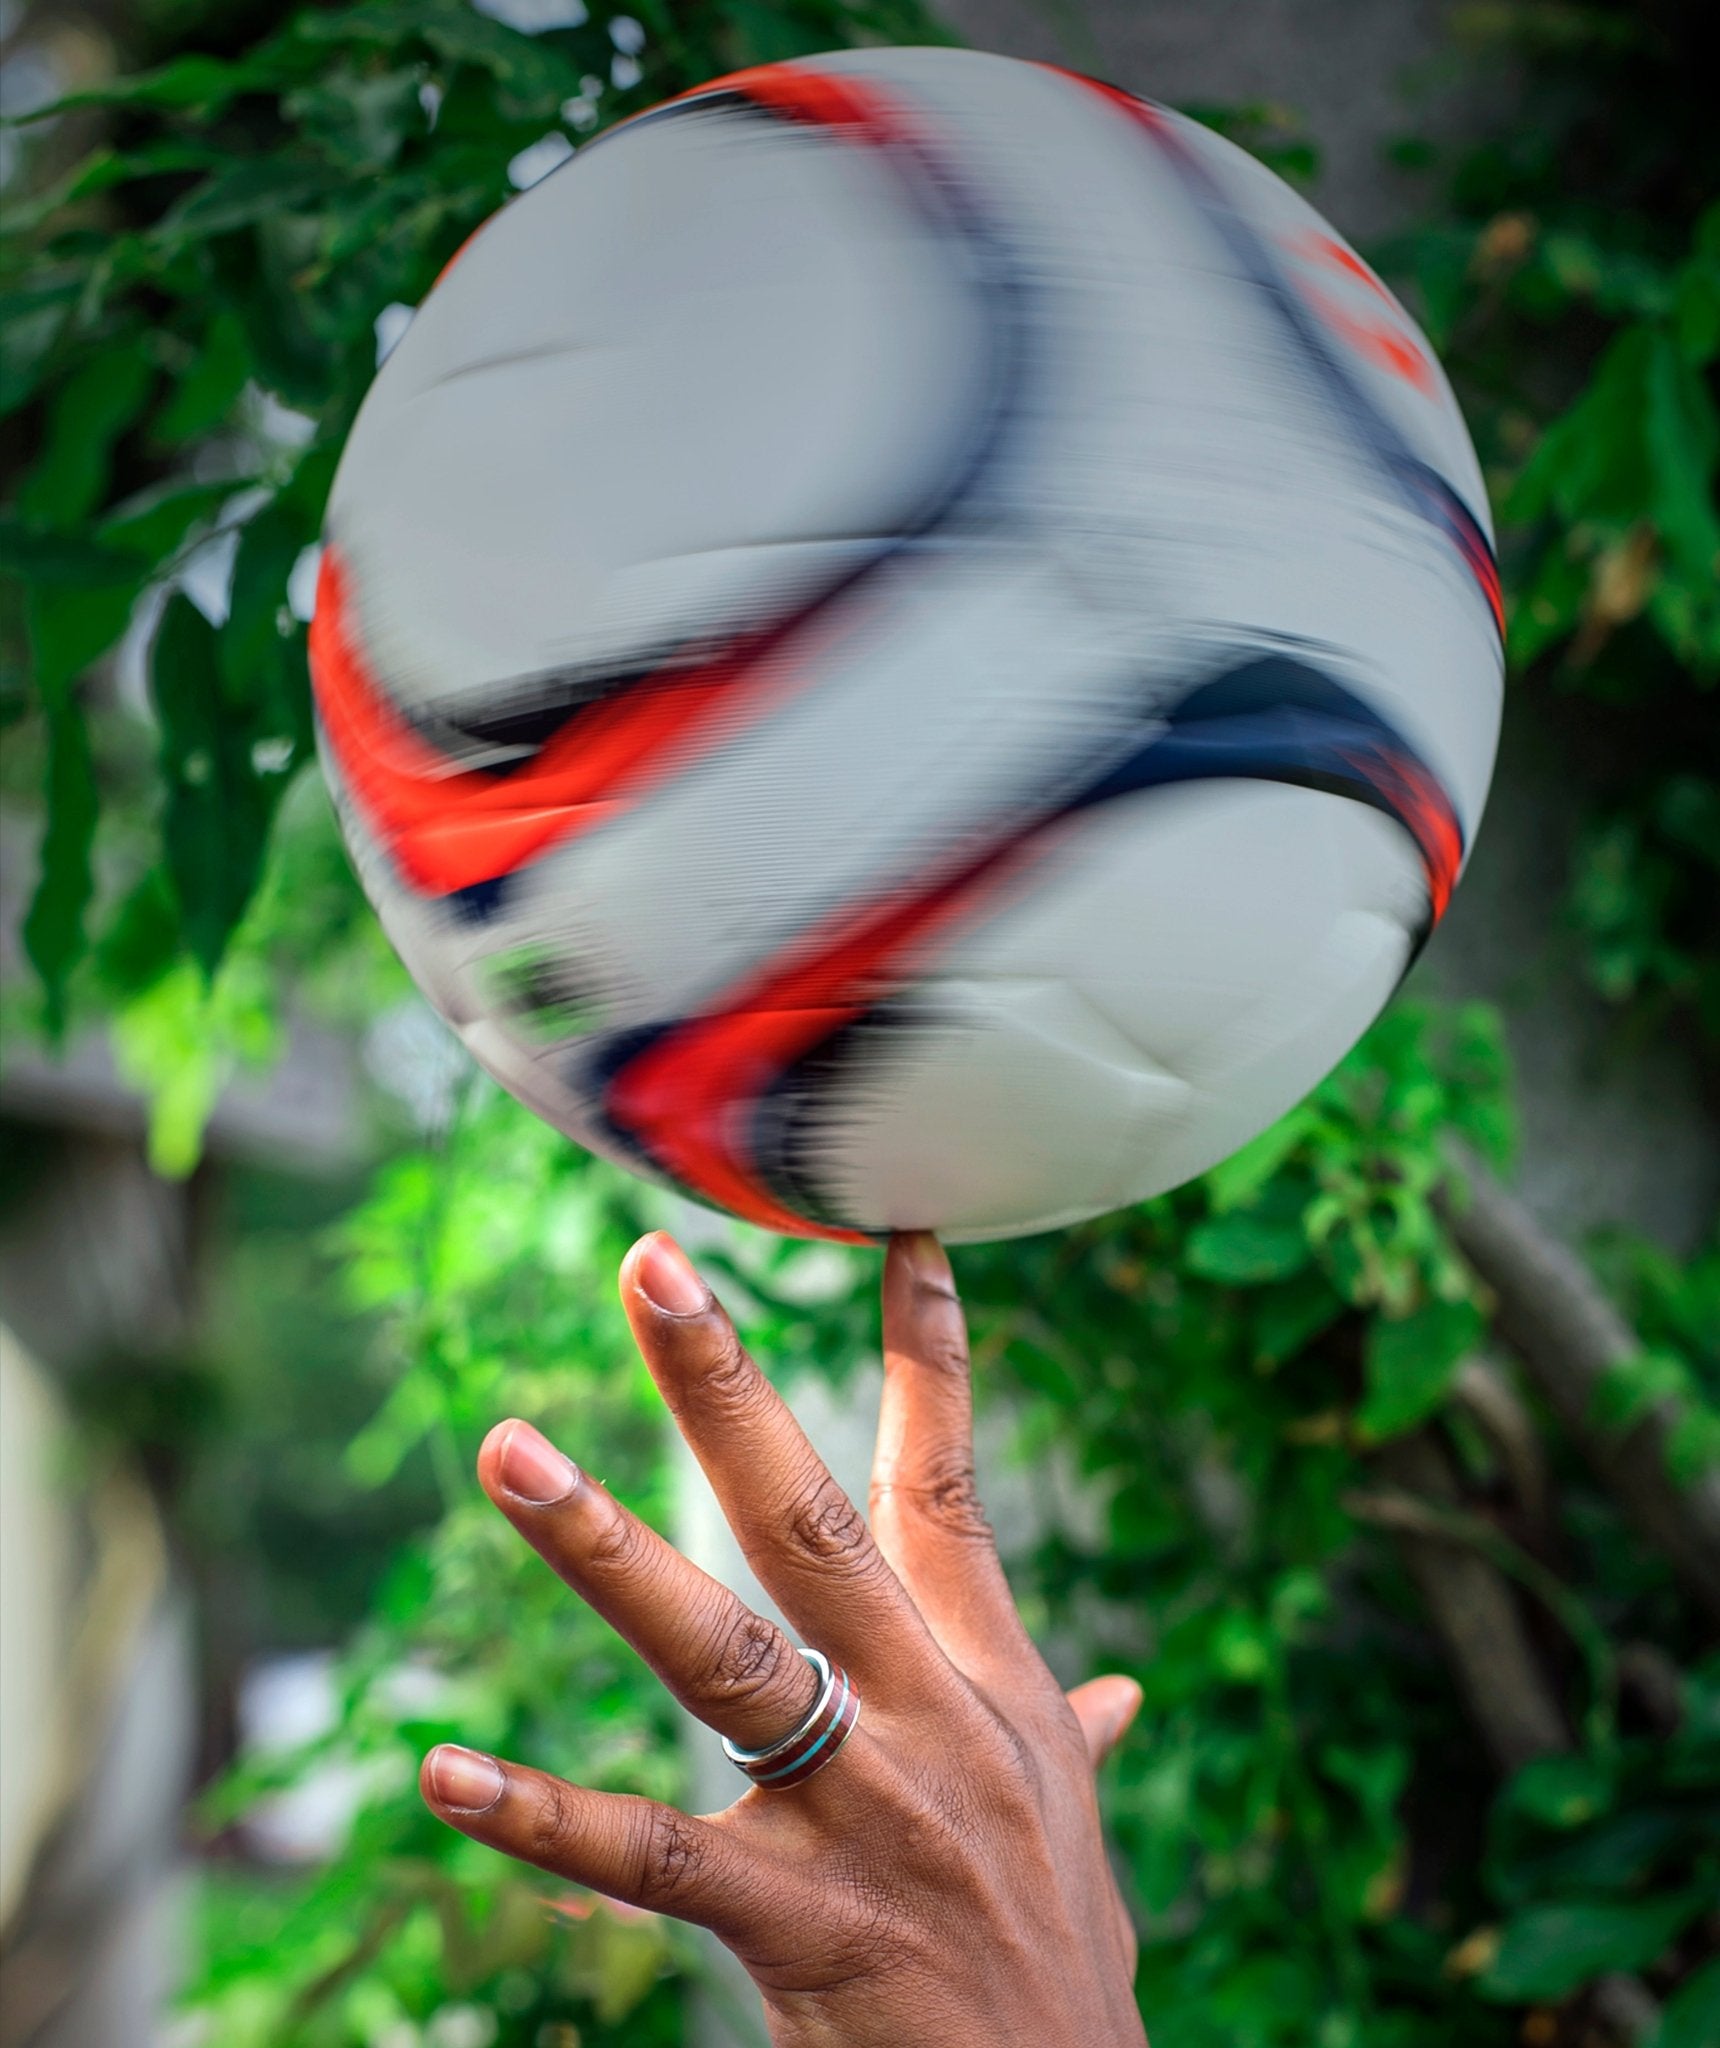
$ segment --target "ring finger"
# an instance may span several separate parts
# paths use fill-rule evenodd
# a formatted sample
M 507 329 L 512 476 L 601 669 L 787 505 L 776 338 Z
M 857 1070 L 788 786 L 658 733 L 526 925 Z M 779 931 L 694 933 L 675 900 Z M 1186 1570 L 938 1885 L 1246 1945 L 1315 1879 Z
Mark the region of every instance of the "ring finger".
M 745 1749 L 777 1742 L 806 1718 L 819 1691 L 820 1678 L 779 1629 L 694 1565 L 525 1422 L 512 1419 L 493 1428 L 479 1453 L 478 1476 L 492 1500 L 562 1579 L 640 1653 L 689 1712 Z

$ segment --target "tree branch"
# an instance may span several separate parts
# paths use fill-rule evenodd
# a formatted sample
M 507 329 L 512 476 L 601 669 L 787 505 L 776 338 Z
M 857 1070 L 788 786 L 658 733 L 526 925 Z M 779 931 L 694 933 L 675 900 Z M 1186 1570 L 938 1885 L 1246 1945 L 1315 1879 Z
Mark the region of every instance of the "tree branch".
M 1640 1533 L 1663 1554 L 1710 1616 L 1720 1623 L 1720 1468 L 1680 1485 L 1670 1476 L 1668 1443 L 1681 1415 L 1676 1398 L 1665 1399 L 1622 1429 L 1597 1421 L 1597 1394 L 1612 1369 L 1642 1352 L 1641 1343 L 1576 1255 L 1546 1231 L 1466 1148 L 1452 1148 L 1467 1185 L 1467 1201 L 1441 1198 L 1442 1214 L 1463 1254 L 1497 1298 L 1499 1326 L 1537 1387 L 1590 1465 Z
M 1459 1476 L 1445 1448 L 1427 1428 L 1379 1448 L 1371 1462 L 1390 1483 L 1389 1490 L 1349 1496 L 1344 1504 L 1357 1518 L 1395 1534 L 1406 1568 L 1415 1579 L 1473 1721 L 1502 1774 L 1573 1746 L 1570 1725 L 1530 1635 L 1499 1553 L 1514 1548 L 1465 1506 Z M 1595 2013 L 1612 2039 L 1630 2048 L 1647 2041 L 1659 2020 L 1660 2007 L 1640 1980 L 1616 1975 L 1601 1980 L 1591 1992 Z M 1519 1556 L 1517 1570 L 1529 1567 L 1530 1587 L 1572 1626 L 1566 1595 L 1535 1561 Z
M 1459 1484 L 1447 1454 L 1425 1429 L 1380 1448 L 1372 1462 L 1393 1485 L 1392 1493 L 1349 1496 L 1344 1504 L 1358 1519 L 1392 1531 L 1424 1602 L 1473 1721 L 1501 1773 L 1572 1746 L 1568 1722 L 1527 1631 L 1511 1585 L 1495 1561 L 1468 1542 Z
M 1550 1509 L 1550 1486 L 1546 1458 L 1533 1415 L 1500 1368 L 1488 1359 L 1478 1356 L 1463 1361 L 1452 1386 L 1453 1397 L 1487 1435 L 1498 1457 L 1522 1518 L 1541 1536 L 1547 1533 Z

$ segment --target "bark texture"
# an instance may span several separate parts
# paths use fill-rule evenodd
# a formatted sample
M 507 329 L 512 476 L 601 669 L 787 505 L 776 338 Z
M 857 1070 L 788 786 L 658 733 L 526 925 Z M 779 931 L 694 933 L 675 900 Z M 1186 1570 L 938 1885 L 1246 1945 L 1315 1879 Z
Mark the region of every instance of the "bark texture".
M 1720 1626 L 1720 1468 L 1681 1484 L 1673 1479 L 1669 1462 L 1670 1439 L 1681 1415 L 1677 1400 L 1664 1400 L 1624 1428 L 1611 1427 L 1597 1417 L 1597 1396 L 1612 1369 L 1640 1353 L 1642 1344 L 1575 1253 L 1556 1239 L 1467 1150 L 1457 1157 L 1469 1189 L 1466 1202 L 1447 1201 L 1444 1216 L 1462 1252 L 1497 1299 L 1497 1325 L 1573 1442 L 1638 1531 L 1665 1557 L 1713 1621 Z

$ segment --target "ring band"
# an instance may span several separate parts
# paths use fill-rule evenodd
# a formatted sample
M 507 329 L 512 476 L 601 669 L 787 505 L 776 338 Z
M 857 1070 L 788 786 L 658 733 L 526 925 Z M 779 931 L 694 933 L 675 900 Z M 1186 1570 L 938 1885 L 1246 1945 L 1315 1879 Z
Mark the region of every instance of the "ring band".
M 811 1777 L 834 1757 L 859 1721 L 860 1697 L 844 1670 L 817 1650 L 802 1647 L 799 1653 L 822 1679 L 812 1709 L 795 1729 L 776 1742 L 758 1749 L 746 1750 L 724 1737 L 720 1738 L 726 1757 L 754 1783 L 773 1789 L 786 1789 Z

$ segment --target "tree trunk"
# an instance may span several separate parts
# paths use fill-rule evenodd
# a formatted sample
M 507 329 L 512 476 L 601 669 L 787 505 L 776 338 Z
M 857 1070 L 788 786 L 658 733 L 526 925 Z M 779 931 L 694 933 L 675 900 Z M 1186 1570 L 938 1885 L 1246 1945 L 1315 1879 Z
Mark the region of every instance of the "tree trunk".
M 1681 1485 L 1669 1470 L 1670 1439 L 1682 1412 L 1676 1399 L 1665 1399 L 1623 1429 L 1597 1420 L 1597 1395 L 1611 1370 L 1641 1352 L 1642 1344 L 1571 1249 L 1552 1238 L 1466 1149 L 1457 1158 L 1468 1185 L 1468 1200 L 1443 1202 L 1445 1219 L 1463 1253 L 1497 1299 L 1498 1327 L 1575 1444 L 1640 1534 L 1664 1556 L 1712 1619 L 1720 1625 L 1720 1469 L 1707 1470 Z
M 1443 1536 L 1415 1529 L 1408 1517 L 1394 1521 L 1388 1501 L 1375 1501 L 1367 1518 L 1394 1530 L 1406 1568 L 1415 1581 L 1471 1717 L 1502 1775 L 1536 1758 L 1570 1748 L 1570 1727 L 1528 1632 L 1515 1589 L 1492 1560 Z M 1428 1431 L 1383 1446 L 1371 1462 L 1402 1493 L 1440 1508 L 1462 1509 L 1461 1489 L 1447 1453 Z

